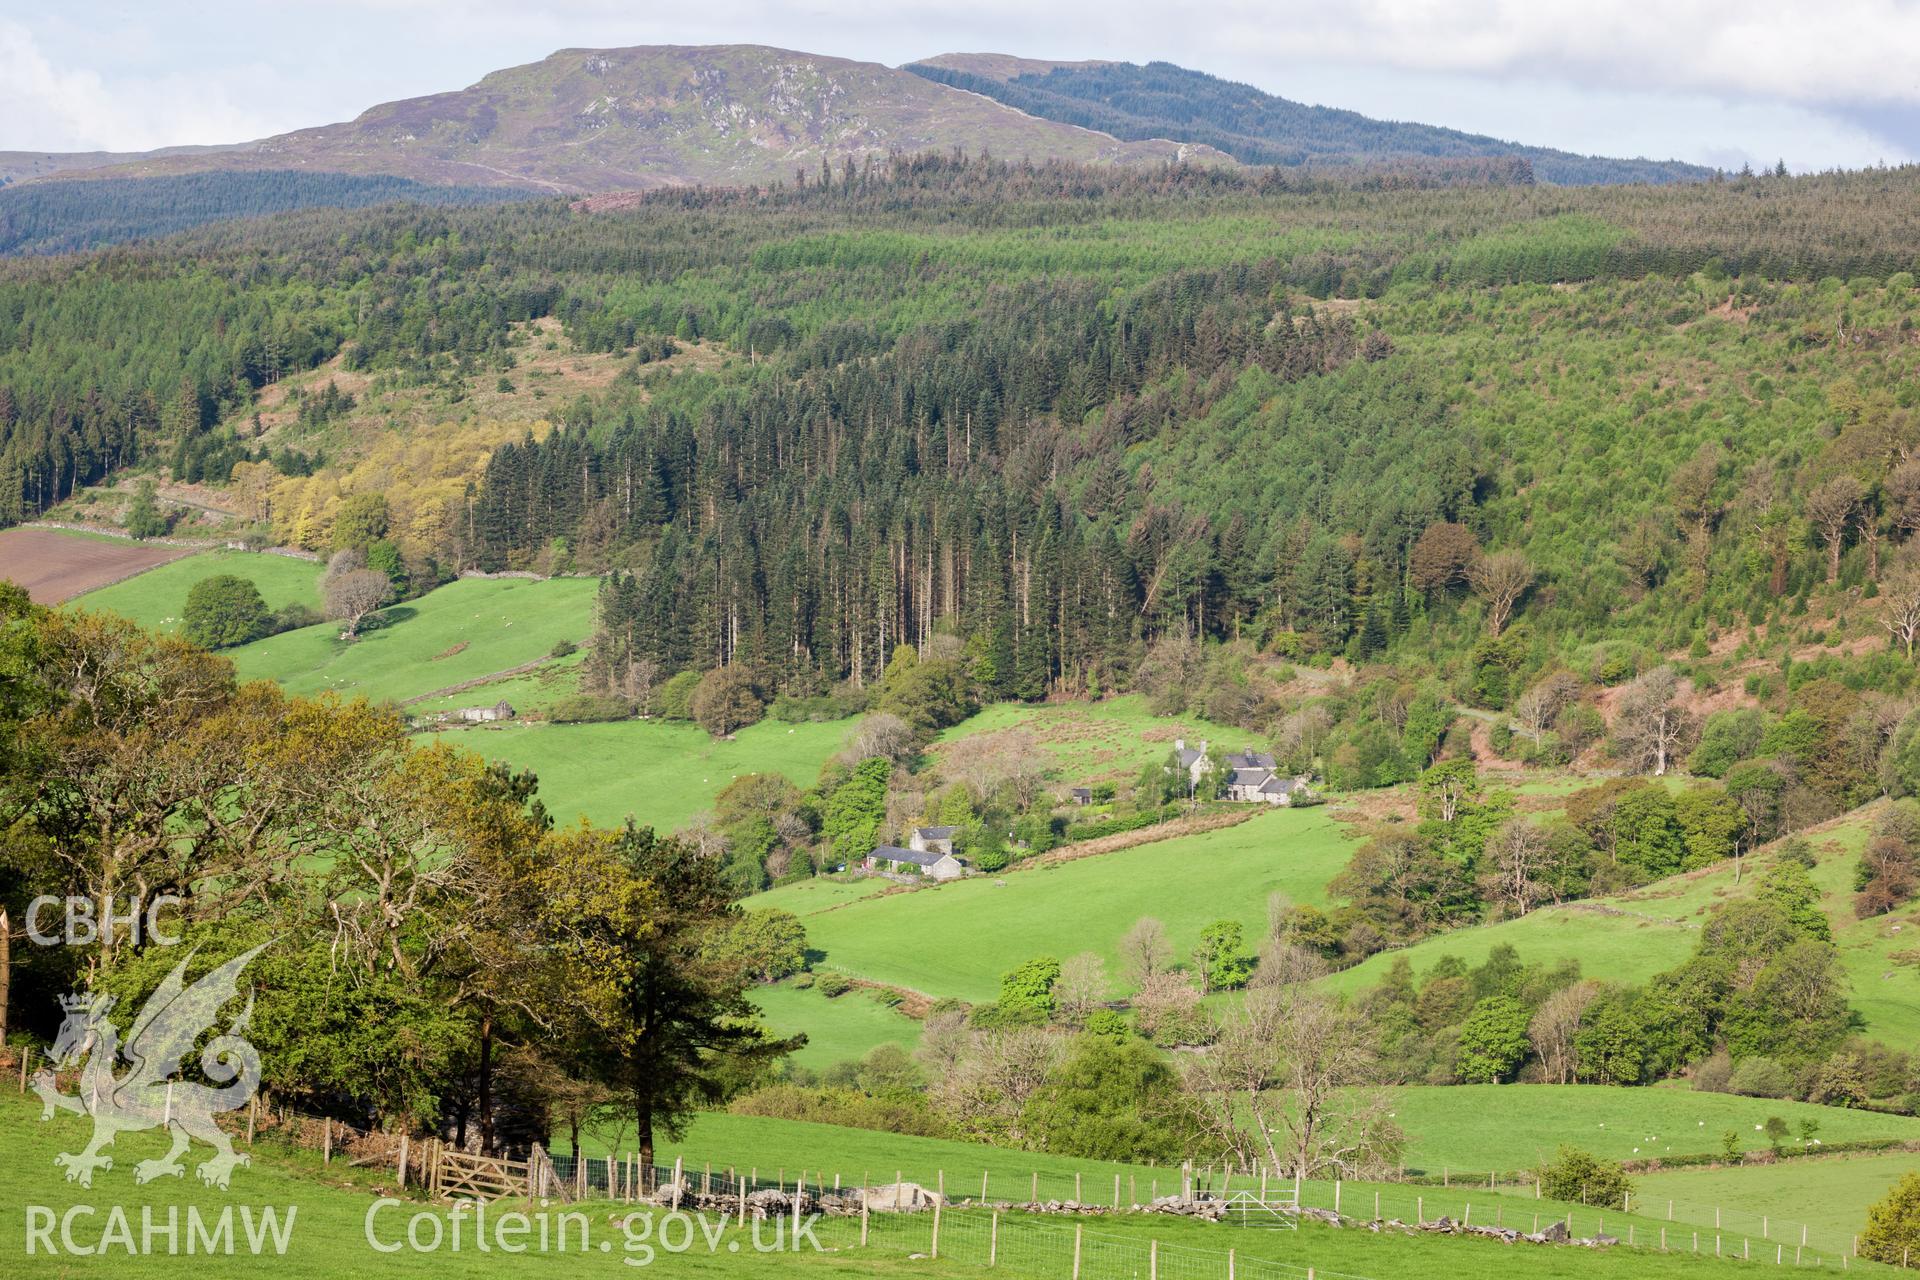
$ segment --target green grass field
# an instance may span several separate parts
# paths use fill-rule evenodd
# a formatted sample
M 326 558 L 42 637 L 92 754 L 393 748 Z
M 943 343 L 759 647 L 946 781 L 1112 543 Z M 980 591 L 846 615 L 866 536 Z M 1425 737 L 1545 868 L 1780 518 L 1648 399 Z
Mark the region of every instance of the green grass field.
M 337 624 L 324 624 L 284 633 L 230 651 L 242 678 L 275 680 L 294 693 L 310 694 L 327 691 L 395 702 L 517 666 L 547 655 L 559 641 L 582 642 L 589 636 L 596 582 L 590 579 L 500 580 L 467 579 L 455 582 L 385 611 L 384 620 L 352 642 L 340 639 Z
M 424 699 L 409 704 L 409 710 L 422 714 L 507 701 L 521 713 L 546 711 L 558 700 L 578 693 L 580 670 L 587 657 L 586 650 L 581 651 L 545 663 L 530 671 L 457 692 Z
M 1534 1166 L 1565 1143 L 1617 1160 L 1719 1153 L 1724 1132 L 1737 1132 L 1743 1152 L 1766 1149 L 1759 1126 L 1776 1114 L 1796 1127 L 1802 1119 L 1817 1119 L 1824 1143 L 1882 1138 L 1920 1140 L 1920 1118 L 1690 1090 L 1683 1087 L 1625 1088 L 1591 1085 L 1514 1085 L 1405 1087 L 1394 1091 L 1397 1121 L 1408 1136 L 1408 1168 L 1436 1174 L 1447 1168 L 1484 1173 Z
M 1121 982 L 1116 943 L 1139 918 L 1154 915 L 1166 925 L 1178 955 L 1196 945 L 1202 927 L 1221 918 L 1238 919 L 1256 939 L 1264 930 L 1267 898 L 1276 890 L 1301 903 L 1324 903 L 1326 883 L 1351 856 L 1351 839 L 1322 809 L 1264 814 L 1239 825 L 1068 862 L 856 901 L 807 919 L 810 943 L 830 968 L 932 994 L 978 1001 L 994 998 L 1002 974 L 1024 960 L 1043 953 L 1062 959 L 1087 950 L 1105 957 L 1117 988 Z
M 133 1164 L 160 1155 L 165 1145 L 151 1132 L 122 1135 L 91 1190 L 64 1181 L 52 1160 L 56 1152 L 78 1150 L 90 1126 L 73 1116 L 42 1125 L 33 1100 L 0 1093 L 0 1130 L 10 1158 L 0 1165 L 0 1250 L 9 1276 L 61 1277 L 108 1273 L 144 1277 L 254 1277 L 268 1270 L 291 1279 L 629 1274 L 643 1256 L 619 1222 L 628 1211 L 603 1200 L 580 1205 L 585 1227 L 574 1227 L 573 1248 L 517 1253 L 473 1248 L 472 1214 L 465 1215 L 465 1249 L 379 1253 L 369 1243 L 368 1212 L 392 1186 L 390 1170 L 323 1166 L 316 1152 L 291 1152 L 264 1141 L 227 1193 L 202 1187 L 192 1175 L 136 1185 Z M 1646 1208 L 1631 1216 L 1537 1201 L 1523 1193 L 1346 1183 L 1340 1190 L 1346 1213 L 1411 1219 L 1420 1211 L 1528 1227 L 1567 1215 L 1577 1235 L 1604 1229 L 1644 1247 L 1593 1251 L 1509 1246 L 1473 1239 L 1337 1230 L 1309 1224 L 1296 1231 L 1249 1230 L 1161 1215 L 1129 1215 L 1080 1221 L 1004 1213 L 999 1221 L 998 1271 L 1043 1280 L 1070 1273 L 1076 1224 L 1082 1231 L 1082 1276 L 1102 1280 L 1146 1275 L 1151 1241 L 1158 1245 L 1157 1273 L 1182 1280 L 1227 1280 L 1227 1250 L 1235 1254 L 1235 1276 L 1299 1280 L 1311 1266 L 1317 1276 L 1425 1280 L 1426 1276 L 1468 1277 L 1470 1280 L 1624 1280 L 1719 1275 L 1736 1263 L 1689 1256 L 1683 1227 L 1674 1227 L 1667 1255 L 1648 1248 L 1662 1226 Z M 1117 1174 L 1123 1200 L 1167 1192 L 1178 1184 L 1175 1172 L 998 1151 L 949 1142 L 724 1115 L 700 1117 L 683 1143 L 662 1149 L 694 1168 L 756 1168 L 762 1178 L 808 1176 L 832 1184 L 836 1172 L 846 1184 L 899 1173 L 962 1197 L 976 1194 L 983 1171 L 993 1198 L 1024 1199 L 1039 1174 L 1041 1195 L 1111 1200 Z M 724 1233 L 683 1253 L 652 1255 L 671 1275 L 738 1278 L 808 1273 L 833 1276 L 973 1277 L 982 1271 L 992 1227 L 985 1213 L 957 1209 L 944 1215 L 940 1262 L 930 1261 L 932 1215 L 874 1215 L 866 1248 L 859 1248 L 858 1220 L 828 1218 L 817 1232 L 824 1252 L 755 1254 L 750 1235 Z M 291 1224 L 284 1255 L 185 1252 L 186 1214 L 192 1208 L 210 1222 L 224 1209 L 271 1207 Z M 87 1248 L 104 1240 L 116 1209 L 130 1225 L 130 1244 L 84 1258 L 68 1252 L 55 1226 L 50 1240 L 60 1252 L 27 1254 L 29 1215 L 57 1220 L 72 1214 L 73 1243 Z M 427 1205 L 408 1192 L 407 1203 L 378 1211 L 371 1233 L 383 1246 L 405 1240 L 405 1224 L 417 1212 L 431 1215 L 419 1238 L 450 1240 L 453 1209 Z M 179 1252 L 169 1256 L 163 1232 L 151 1236 L 152 1252 L 137 1255 L 145 1219 L 163 1226 L 179 1214 Z M 1326 1183 L 1303 1188 L 1307 1204 L 1331 1204 L 1334 1189 Z M 1721 1243 L 1728 1254 L 1755 1242 L 1727 1230 Z M 1228 1192 L 1253 1188 L 1245 1177 L 1211 1186 Z M 577 1248 L 578 1230 L 589 1232 L 589 1248 Z M 197 1147 L 187 1158 L 189 1169 L 205 1156 Z M 503 1202 L 493 1214 L 527 1207 Z
M 1881 1198 L 1901 1175 L 1920 1168 L 1920 1155 L 1906 1153 L 1894 1155 L 1852 1156 L 1782 1162 L 1773 1165 L 1664 1171 L 1638 1177 L 1638 1194 L 1645 1212 L 1663 1216 L 1670 1200 L 1677 1220 L 1712 1222 L 1716 1212 L 1727 1229 L 1757 1233 L 1764 1227 L 1774 1239 L 1798 1240 L 1797 1225 L 1807 1225 L 1810 1239 L 1844 1242 L 1861 1230 L 1868 1207 Z M 1795 1224 L 1782 1231 L 1774 1224 Z
M 1142 696 L 1128 695 L 1091 703 L 1037 705 L 1017 703 L 996 703 L 939 735 L 935 747 L 977 734 L 1017 730 L 1031 733 L 1058 762 L 1062 781 L 1079 784 L 1100 780 L 1131 781 L 1145 764 L 1163 760 L 1181 737 L 1193 745 L 1204 739 L 1232 750 L 1266 745 L 1260 736 L 1191 716 L 1159 717 L 1152 714 Z
M 317 582 L 323 566 L 312 562 L 278 555 L 219 550 L 198 553 L 151 569 L 127 580 L 83 594 L 72 602 L 70 607 L 113 612 L 151 629 L 177 631 L 188 593 L 195 584 L 208 577 L 225 574 L 246 578 L 257 586 L 269 610 L 296 603 L 319 608 Z
M 891 1043 L 910 1049 L 919 1044 L 921 1023 L 874 999 L 868 992 L 856 989 L 830 999 L 815 989 L 785 984 L 755 988 L 750 998 L 761 1009 L 766 1025 L 782 1036 L 805 1032 L 809 1043 L 792 1057 L 795 1063 L 815 1070 L 860 1057 L 879 1044 Z
M 839 876 L 816 876 L 788 883 L 756 895 L 750 902 L 755 909 L 779 908 L 803 917 L 837 908 L 882 892 L 893 887 L 893 883 L 883 878 L 847 878 Z
M 1349 993 L 1377 983 L 1398 957 L 1405 957 L 1419 975 L 1447 955 L 1471 965 L 1480 964 L 1495 946 L 1510 943 L 1527 963 L 1553 964 L 1576 959 L 1585 975 L 1622 983 L 1641 982 L 1684 961 L 1694 948 L 1699 927 L 1714 906 L 1747 893 L 1772 862 L 1775 854 L 1765 849 L 1747 860 L 1738 885 L 1731 862 L 1673 877 L 1618 896 L 1541 909 L 1518 919 L 1447 933 L 1398 950 L 1382 953 L 1326 980 L 1333 989 Z M 1864 1017 L 1867 1033 L 1895 1044 L 1920 1040 L 1920 968 L 1892 964 L 1888 953 L 1914 946 L 1916 918 L 1911 909 L 1873 920 L 1855 921 L 1851 909 L 1853 868 L 1875 812 L 1869 806 L 1808 835 L 1818 862 L 1814 874 L 1853 988 L 1852 1004 Z
M 484 755 L 538 773 L 541 797 L 558 820 L 569 821 L 582 814 L 598 826 L 618 825 L 628 815 L 667 831 L 683 826 L 694 814 L 711 808 L 714 796 L 736 777 L 751 773 L 780 773 L 802 787 L 812 784 L 824 762 L 839 750 L 851 726 L 849 722 L 789 724 L 768 719 L 738 732 L 730 739 L 716 740 L 694 724 L 652 721 L 570 725 L 527 724 L 448 731 L 447 739 Z
M 1851 910 L 1853 868 L 1871 830 L 1871 809 L 1851 814 L 1812 840 L 1821 863 L 1816 876 L 1826 894 L 1824 905 L 1833 921 L 1840 958 L 1852 985 L 1851 1005 L 1864 1017 L 1869 1033 L 1890 1043 L 1909 1045 L 1920 1042 L 1920 966 L 1893 962 L 1891 954 L 1920 947 L 1920 901 L 1885 916 L 1856 921 Z
M 1308 1182 L 1301 1189 L 1302 1203 L 1358 1216 L 1430 1221 L 1441 1217 L 1528 1229 L 1565 1219 L 1577 1234 L 1607 1233 L 1657 1247 L 1663 1228 L 1673 1253 L 1690 1251 L 1697 1231 L 1705 1258 L 1661 1256 L 1649 1248 L 1614 1255 L 1485 1246 L 1436 1255 L 1423 1251 L 1431 1239 L 1355 1232 L 1273 1232 L 1194 1225 L 1193 1236 L 1176 1235 L 1162 1218 L 1113 1218 L 1089 1224 L 1088 1231 L 1147 1234 L 1206 1247 L 1223 1237 L 1246 1257 L 1283 1258 L 1326 1271 L 1353 1268 L 1353 1274 L 1379 1277 L 1422 1273 L 1403 1269 L 1422 1264 L 1433 1274 L 1497 1277 L 1527 1275 L 1582 1276 L 1609 1257 L 1634 1260 L 1628 1275 L 1689 1274 L 1714 1267 L 1712 1205 L 1690 1217 L 1678 1204 L 1670 1221 L 1664 1199 L 1638 1188 L 1630 1213 L 1538 1199 L 1530 1185 L 1518 1179 L 1493 1190 L 1460 1182 L 1447 1187 L 1401 1184 Z M 1109 1204 L 1117 1194 L 1122 1206 L 1179 1189 L 1180 1169 L 1077 1160 L 948 1140 L 884 1134 L 788 1120 L 709 1113 L 697 1118 L 684 1140 L 662 1147 L 663 1160 L 682 1159 L 688 1169 L 738 1172 L 847 1185 L 905 1178 L 967 1199 L 980 1196 L 983 1183 L 989 1200 L 1023 1202 L 1031 1196 Z M 1799 1239 L 1799 1220 L 1756 1206 L 1738 1222 L 1731 1209 L 1723 1210 L 1722 1250 L 1730 1256 L 1749 1250 L 1756 1260 L 1773 1261 L 1772 1243 Z M 1808 1223 L 1806 1266 L 1819 1260 L 1835 1267 L 1858 1225 L 1845 1209 Z M 1196 1169 L 1195 1183 L 1227 1196 L 1261 1187 L 1259 1176 Z M 1332 1240 L 1370 1246 L 1353 1254 L 1333 1251 Z M 1281 1248 L 1269 1253 L 1259 1242 L 1272 1241 Z M 1808 1162 L 1809 1173 L 1829 1162 Z
M 197 1145 L 187 1157 L 187 1176 L 135 1184 L 134 1163 L 163 1154 L 165 1143 L 151 1132 L 123 1135 L 114 1146 L 114 1168 L 96 1174 L 91 1190 L 66 1182 L 52 1158 L 83 1146 L 90 1127 L 76 1116 L 40 1124 L 37 1101 L 17 1099 L 9 1086 L 0 1097 L 0 1128 L 10 1157 L 0 1164 L 0 1274 L 61 1280 L 79 1276 L 183 1277 L 250 1280 L 267 1273 L 285 1280 L 330 1280 L 395 1277 L 551 1277 L 555 1280 L 633 1274 L 644 1255 L 632 1247 L 619 1219 L 628 1211 L 608 1202 L 551 1205 L 552 1215 L 576 1208 L 584 1217 L 588 1248 L 578 1248 L 580 1226 L 569 1227 L 569 1248 L 476 1251 L 471 1213 L 464 1213 L 463 1249 L 452 1250 L 452 1208 L 428 1205 L 410 1190 L 405 1204 L 378 1211 L 370 1233 L 382 1246 L 404 1246 L 384 1253 L 369 1243 L 368 1212 L 393 1187 L 392 1169 L 350 1169 L 343 1160 L 324 1166 L 317 1152 L 293 1152 L 263 1141 L 250 1167 L 235 1171 L 229 1192 L 203 1187 L 191 1171 L 207 1152 Z M 897 1252 L 875 1248 L 853 1257 L 847 1247 L 858 1241 L 856 1224 L 840 1218 L 817 1232 L 828 1252 L 755 1253 L 749 1236 L 729 1230 L 710 1254 L 703 1237 L 691 1252 L 651 1255 L 666 1274 L 767 1280 L 797 1272 L 826 1276 L 959 1276 L 974 1269 L 910 1264 Z M 249 1254 L 239 1214 L 243 1207 L 256 1215 L 270 1206 L 283 1224 L 292 1216 L 283 1253 L 267 1242 L 263 1257 Z M 234 1214 L 232 1252 L 188 1251 L 190 1209 L 210 1225 L 229 1208 Z M 437 1220 L 442 1249 L 423 1253 L 405 1246 L 409 1218 L 423 1212 Z M 29 1254 L 29 1215 L 54 1217 L 51 1257 L 37 1237 Z M 129 1224 L 129 1244 L 104 1244 L 115 1209 Z M 71 1213 L 72 1244 L 99 1251 L 86 1257 L 67 1250 L 57 1223 Z M 162 1231 L 143 1238 L 148 1219 L 160 1227 L 175 1222 L 175 1253 Z M 496 1204 L 492 1216 L 530 1208 L 524 1201 Z M 423 1242 L 436 1236 L 429 1222 L 418 1233 Z M 540 1238 L 536 1231 L 521 1239 L 530 1246 Z

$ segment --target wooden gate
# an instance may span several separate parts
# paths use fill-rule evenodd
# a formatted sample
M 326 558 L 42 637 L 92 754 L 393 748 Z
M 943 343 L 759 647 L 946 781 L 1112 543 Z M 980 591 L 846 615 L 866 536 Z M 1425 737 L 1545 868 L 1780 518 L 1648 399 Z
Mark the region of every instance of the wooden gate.
M 434 1195 L 454 1199 L 492 1200 L 509 1197 L 532 1198 L 531 1161 L 518 1161 L 445 1149 L 438 1151 L 432 1177 L 431 1190 Z

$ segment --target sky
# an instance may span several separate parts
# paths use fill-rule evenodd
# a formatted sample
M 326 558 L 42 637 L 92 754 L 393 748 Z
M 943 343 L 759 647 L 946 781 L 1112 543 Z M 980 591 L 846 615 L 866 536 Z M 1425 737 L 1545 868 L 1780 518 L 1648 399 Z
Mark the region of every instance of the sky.
M 693 5 L 646 0 L 151 0 L 0 1 L 0 150 L 141 150 L 176 144 L 234 142 L 351 118 L 375 103 L 468 86 L 491 70 L 537 60 L 560 48 L 663 44 L 757 43 L 896 65 L 946 51 L 992 51 L 1047 58 L 1173 61 L 1298 100 L 1594 154 L 1682 159 L 1732 169 L 1784 160 L 1797 171 L 1920 160 L 1920 0 L 1142 0 L 971 0 L 957 4 L 908 0 L 709 0 Z

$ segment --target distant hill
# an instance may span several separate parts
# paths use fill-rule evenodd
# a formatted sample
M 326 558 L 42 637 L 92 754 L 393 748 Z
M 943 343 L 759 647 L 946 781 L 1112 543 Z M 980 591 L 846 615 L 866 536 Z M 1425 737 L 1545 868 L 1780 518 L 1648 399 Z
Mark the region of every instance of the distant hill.
M 203 154 L 229 149 L 225 146 L 181 146 L 146 152 L 108 152 L 100 151 L 67 153 L 23 151 L 0 151 L 0 187 L 50 175 L 99 168 L 136 161 L 170 156 Z
M 1099 130 L 1121 139 L 1168 138 L 1206 144 L 1249 164 L 1285 166 L 1379 164 L 1407 158 L 1520 157 L 1530 161 L 1537 180 L 1562 185 L 1629 182 L 1666 183 L 1706 179 L 1710 169 L 1682 162 L 1583 156 L 1429 125 L 1378 120 L 1350 111 L 1302 104 L 1241 84 L 1167 63 L 1047 62 L 994 54 L 945 54 L 905 68 L 932 81 L 984 95 L 1037 117 Z
M 956 148 L 1008 157 L 1143 165 L 1193 157 L 1233 163 L 1207 146 L 1137 137 L 1124 141 L 1068 123 L 1041 118 L 901 70 L 876 64 L 757 46 L 565 49 L 541 61 L 492 73 L 467 89 L 377 105 L 350 122 L 305 129 L 230 148 L 187 154 L 151 154 L 101 168 L 81 166 L 102 177 L 151 177 L 193 172 L 274 170 L 391 175 L 428 183 L 516 187 L 560 193 L 591 193 L 687 184 L 740 185 L 792 179 L 797 169 L 816 173 L 823 162 Z
M 358 208 L 398 201 L 446 206 L 528 198 L 536 193 L 508 188 L 430 185 L 398 177 L 271 170 L 257 172 L 201 173 L 136 180 L 90 179 L 83 172 L 79 179 L 0 186 L 0 255 L 46 254 L 76 251 L 175 232 L 208 222 L 313 207 Z

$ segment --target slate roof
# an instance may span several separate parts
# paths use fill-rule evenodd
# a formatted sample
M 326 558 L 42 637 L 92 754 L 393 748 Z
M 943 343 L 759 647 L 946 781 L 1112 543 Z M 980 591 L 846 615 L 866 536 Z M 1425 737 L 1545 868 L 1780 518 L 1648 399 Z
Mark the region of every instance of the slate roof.
M 950 854 L 935 850 L 919 851 L 888 845 L 884 845 L 875 848 L 868 857 L 881 862 L 904 863 L 925 867 L 932 866 Z
M 949 825 L 947 826 L 934 826 L 918 828 L 915 834 L 926 840 L 951 840 L 957 832 L 958 827 Z

